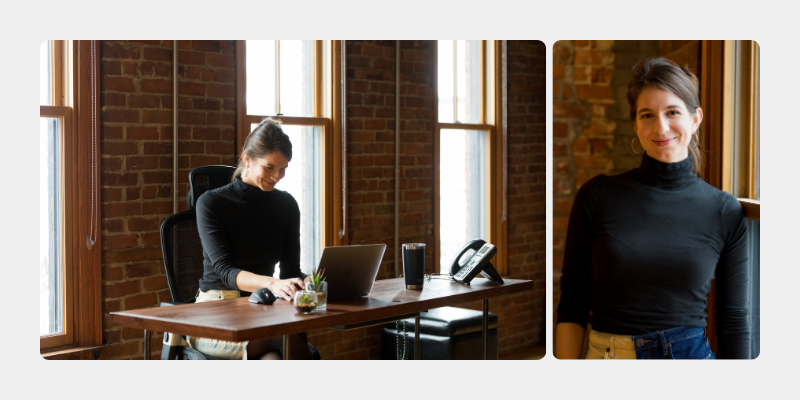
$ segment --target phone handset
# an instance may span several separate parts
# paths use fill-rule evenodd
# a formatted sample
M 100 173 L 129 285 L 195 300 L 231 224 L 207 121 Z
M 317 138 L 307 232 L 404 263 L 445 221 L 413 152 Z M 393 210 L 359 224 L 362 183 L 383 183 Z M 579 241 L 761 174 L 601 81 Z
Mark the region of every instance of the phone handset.
M 480 239 L 475 239 L 467 243 L 457 254 L 452 261 L 450 272 L 454 280 L 460 283 L 469 284 L 472 279 L 480 273 L 489 280 L 502 284 L 504 283 L 502 278 L 489 261 L 496 255 L 497 251 L 495 246 Z

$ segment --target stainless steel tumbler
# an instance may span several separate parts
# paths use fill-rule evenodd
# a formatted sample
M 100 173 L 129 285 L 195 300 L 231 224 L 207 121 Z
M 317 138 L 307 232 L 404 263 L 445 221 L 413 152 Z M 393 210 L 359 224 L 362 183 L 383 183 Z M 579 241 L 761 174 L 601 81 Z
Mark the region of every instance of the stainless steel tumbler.
M 402 245 L 402 252 L 403 270 L 405 285 L 406 289 L 411 289 L 420 290 L 423 288 L 425 265 L 425 248 L 426 244 L 422 243 L 408 243 Z

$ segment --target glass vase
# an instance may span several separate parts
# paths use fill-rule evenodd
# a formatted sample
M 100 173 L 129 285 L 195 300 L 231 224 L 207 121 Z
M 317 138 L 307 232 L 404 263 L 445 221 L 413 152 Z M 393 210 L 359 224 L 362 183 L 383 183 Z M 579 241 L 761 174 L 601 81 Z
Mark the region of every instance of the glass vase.
M 328 283 L 323 281 L 316 285 L 319 287 L 317 287 L 311 282 L 305 282 L 306 291 L 313 292 L 317 292 L 317 304 L 316 311 L 326 311 L 328 288 Z
M 294 298 L 294 305 L 298 313 L 303 314 L 313 314 L 316 308 L 317 304 L 317 293 L 312 291 L 296 291 Z

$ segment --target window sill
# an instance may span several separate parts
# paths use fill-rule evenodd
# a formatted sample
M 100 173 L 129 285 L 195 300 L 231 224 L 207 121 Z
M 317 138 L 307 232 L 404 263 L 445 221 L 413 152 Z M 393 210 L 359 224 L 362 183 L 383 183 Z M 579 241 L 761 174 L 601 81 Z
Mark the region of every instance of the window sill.
M 104 346 L 94 346 L 90 347 L 70 348 L 51 351 L 53 350 L 46 350 L 48 351 L 40 354 L 44 359 L 51 360 L 107 360 L 108 356 L 104 349 Z

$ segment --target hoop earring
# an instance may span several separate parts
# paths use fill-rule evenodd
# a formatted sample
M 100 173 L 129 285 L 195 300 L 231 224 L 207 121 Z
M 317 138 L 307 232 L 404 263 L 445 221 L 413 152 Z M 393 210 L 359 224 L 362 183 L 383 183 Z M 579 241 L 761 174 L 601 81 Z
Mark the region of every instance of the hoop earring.
M 634 145 L 635 140 L 636 142 L 637 137 L 632 138 L 631 147 L 634 153 L 639 154 L 643 154 L 635 150 Z
M 690 144 L 689 148 L 690 150 L 694 150 L 698 148 L 699 146 L 700 139 L 698 138 L 700 137 L 695 134 L 693 134 L 693 139 L 696 139 L 696 141 L 693 140 L 693 141 L 695 144 L 694 148 L 693 146 L 692 148 Z

